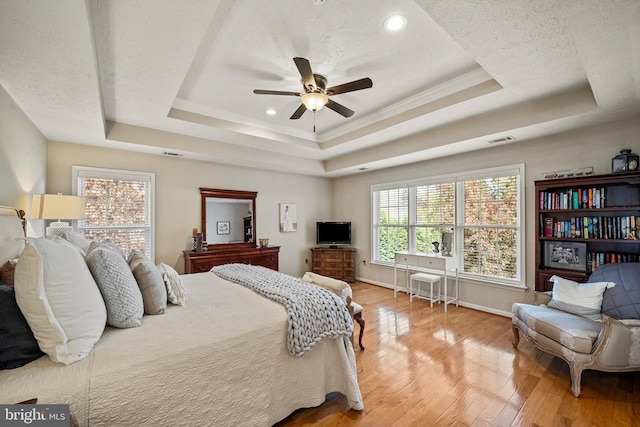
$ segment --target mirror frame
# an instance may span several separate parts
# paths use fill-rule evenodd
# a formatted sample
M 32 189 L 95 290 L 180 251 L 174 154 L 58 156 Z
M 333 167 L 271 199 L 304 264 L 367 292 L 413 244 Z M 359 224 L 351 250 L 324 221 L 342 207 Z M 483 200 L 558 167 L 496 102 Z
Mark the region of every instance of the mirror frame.
M 200 188 L 201 198 L 201 228 L 203 236 L 207 236 L 206 227 L 206 202 L 207 198 L 238 199 L 242 199 L 251 200 L 252 210 L 252 219 L 253 241 L 249 242 L 223 243 L 211 244 L 207 244 L 207 248 L 226 248 L 230 249 L 239 248 L 254 248 L 257 246 L 256 219 L 256 202 L 257 192 L 206 188 Z

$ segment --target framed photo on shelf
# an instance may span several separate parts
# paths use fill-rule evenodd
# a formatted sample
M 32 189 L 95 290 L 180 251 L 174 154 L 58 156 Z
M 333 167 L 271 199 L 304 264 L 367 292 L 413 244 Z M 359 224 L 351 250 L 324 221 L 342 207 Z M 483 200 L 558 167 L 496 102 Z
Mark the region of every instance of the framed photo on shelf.
M 544 267 L 570 270 L 586 272 L 587 266 L 587 244 L 583 242 L 551 241 L 545 241 L 544 252 Z
M 225 235 L 230 234 L 230 222 L 228 221 L 218 221 L 217 224 L 217 234 L 220 235 Z

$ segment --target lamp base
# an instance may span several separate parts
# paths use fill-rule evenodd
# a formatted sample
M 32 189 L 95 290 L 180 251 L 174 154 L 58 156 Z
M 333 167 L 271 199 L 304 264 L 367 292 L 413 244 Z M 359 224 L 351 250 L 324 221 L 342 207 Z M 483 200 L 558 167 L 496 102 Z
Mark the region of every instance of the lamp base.
M 48 237 L 57 236 L 55 235 L 61 236 L 63 233 L 72 231 L 73 229 L 69 224 L 65 222 L 58 221 L 50 224 L 46 229 L 46 236 Z

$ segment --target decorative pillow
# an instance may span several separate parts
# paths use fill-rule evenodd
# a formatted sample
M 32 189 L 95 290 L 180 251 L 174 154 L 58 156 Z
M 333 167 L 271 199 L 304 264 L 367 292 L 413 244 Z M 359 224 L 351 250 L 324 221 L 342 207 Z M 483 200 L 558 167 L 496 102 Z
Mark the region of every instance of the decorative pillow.
M 91 243 L 91 241 L 81 234 L 74 231 L 67 231 L 62 234 L 62 237 L 80 249 L 85 255 L 88 251 Z
M 115 251 L 112 244 L 106 242 L 98 243 L 92 242 L 86 257 L 86 262 L 96 282 L 104 300 L 107 312 L 107 324 L 119 328 L 137 327 L 141 325 L 144 310 L 142 296 L 136 280 L 120 250 Z
M 0 369 L 11 369 L 19 367 L 39 358 L 45 354 L 38 348 L 38 343 L 33 334 L 16 301 L 15 292 L 14 288 L 0 282 Z
M 589 277 L 589 282 L 607 281 L 616 283 L 615 287 L 606 291 L 603 296 L 602 309 L 602 313 L 607 315 L 616 319 L 640 319 L 640 286 L 638 286 L 640 279 L 640 263 L 636 262 L 630 262 L 626 263 L 617 263 L 600 265 Z
M 185 304 L 186 298 L 186 292 L 179 275 L 175 269 L 164 263 L 159 263 L 158 268 L 162 274 L 166 289 L 168 301 L 173 304 L 179 305 L 181 306 Z
M 40 347 L 53 361 L 69 364 L 82 359 L 88 355 L 101 336 L 106 323 L 106 312 L 104 303 L 89 270 L 77 248 L 59 236 L 50 239 L 40 238 L 30 238 L 16 266 L 15 275 L 15 286 L 16 300 Z
M 87 251 L 87 253 L 91 251 L 91 250 L 99 245 L 104 248 L 105 247 L 112 250 L 113 252 L 119 254 L 126 262 L 126 257 L 124 252 L 116 245 L 109 239 L 105 239 L 105 240 L 101 242 L 91 241 L 89 247 Z
M 550 280 L 554 283 L 552 294 L 552 298 L 547 306 L 563 311 L 575 314 L 595 320 L 601 320 L 601 309 L 604 291 L 615 286 L 614 282 L 592 282 L 580 284 L 576 282 L 556 276 L 552 276 Z
M 9 286 L 14 286 L 14 277 L 16 262 L 15 260 L 8 260 L 0 269 L 0 281 Z
M 341 297 L 346 301 L 347 296 L 352 297 L 352 292 L 350 287 L 348 283 L 344 281 L 324 276 L 311 272 L 306 272 L 302 278 L 302 280 L 306 281 L 313 284 L 324 288 L 332 292 Z
M 167 292 L 161 272 L 143 253 L 133 250 L 130 255 L 129 264 L 139 287 L 142 295 L 145 314 L 164 314 L 167 304 Z

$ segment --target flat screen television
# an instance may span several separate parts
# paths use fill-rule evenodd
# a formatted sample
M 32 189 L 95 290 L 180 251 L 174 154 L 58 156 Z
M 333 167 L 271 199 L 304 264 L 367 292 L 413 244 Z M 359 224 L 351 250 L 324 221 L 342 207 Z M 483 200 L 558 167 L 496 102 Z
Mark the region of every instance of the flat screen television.
M 351 222 L 316 222 L 316 243 L 319 245 L 328 245 L 332 246 L 343 245 L 351 245 Z

